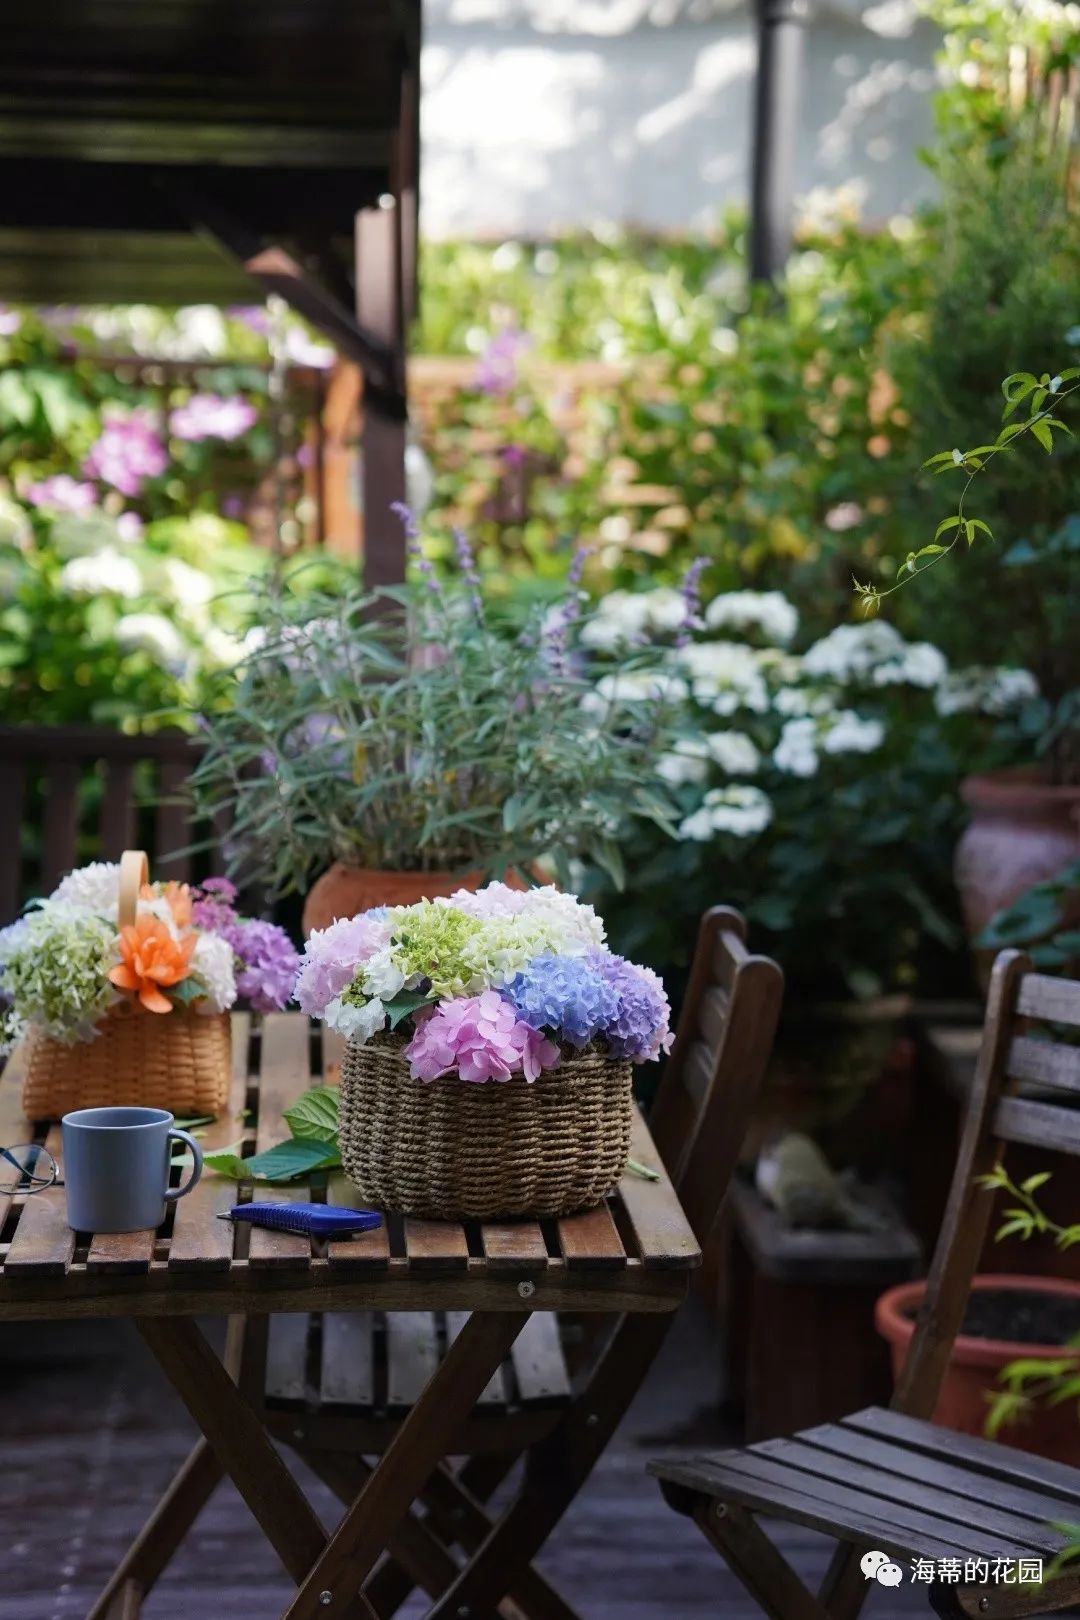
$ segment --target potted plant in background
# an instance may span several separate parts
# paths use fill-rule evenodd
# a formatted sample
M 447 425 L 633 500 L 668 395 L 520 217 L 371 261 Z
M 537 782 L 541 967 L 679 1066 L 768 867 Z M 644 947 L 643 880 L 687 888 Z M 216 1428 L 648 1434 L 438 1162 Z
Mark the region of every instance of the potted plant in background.
M 621 883 L 620 837 L 628 821 L 639 815 L 664 823 L 670 810 L 656 772 L 682 685 L 638 649 L 622 660 L 618 685 L 600 690 L 576 648 L 584 554 L 571 569 L 560 601 L 531 609 L 516 627 L 500 622 L 487 610 L 468 546 L 461 538 L 457 576 L 441 580 L 413 532 L 410 542 L 414 570 L 411 582 L 372 599 L 356 587 L 300 599 L 292 591 L 268 588 L 258 608 L 260 629 L 241 667 L 221 685 L 222 705 L 203 718 L 204 754 L 192 777 L 199 812 L 229 814 L 234 865 L 278 895 L 316 880 L 307 897 L 303 921 L 307 932 L 378 905 L 409 903 L 480 885 L 489 875 L 528 873 L 542 860 L 566 884 L 572 858 L 587 856 Z

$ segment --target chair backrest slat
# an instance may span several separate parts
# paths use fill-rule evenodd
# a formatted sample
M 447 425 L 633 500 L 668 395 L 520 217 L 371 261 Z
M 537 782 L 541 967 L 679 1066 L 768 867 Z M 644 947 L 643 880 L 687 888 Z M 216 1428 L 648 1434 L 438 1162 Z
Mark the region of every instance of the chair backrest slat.
M 1052 1040 L 1042 1040 L 1025 1034 L 1013 1038 L 1006 1055 L 1005 1072 L 1008 1078 L 1052 1090 L 1080 1092 L 1080 1064 L 1076 1047 Z
M 1009 1096 L 998 1100 L 991 1122 L 992 1132 L 999 1142 L 1029 1145 L 1049 1151 L 1072 1153 L 1080 1153 L 1080 1113 L 1069 1113 L 1056 1104 Z
M 981 1043 L 951 1188 L 919 1319 L 892 1405 L 910 1415 L 927 1418 L 934 1412 L 952 1345 L 961 1325 L 972 1282 L 986 1237 L 995 1200 L 980 1182 L 997 1165 L 1007 1144 L 1022 1144 L 1054 1153 L 1080 1154 L 1080 1047 L 1063 1038 L 1070 1026 L 1080 1039 L 1080 982 L 1033 973 L 1029 958 L 1019 951 L 1003 951 L 994 964 Z M 1039 1099 L 1016 1095 L 1020 1084 L 1042 1087 Z M 1035 1023 L 1053 1026 L 1042 1039 Z
M 1070 1025 L 1080 1025 L 1080 982 L 1029 972 L 1021 983 L 1015 1010 L 1018 1015 L 1048 1022 L 1058 1022 Z
M 22 900 L 22 838 L 26 785 L 26 763 L 19 758 L 3 764 L 3 789 L 0 793 L 0 927 L 13 920 L 19 911 Z
M 654 1139 L 675 1184 L 688 1219 L 701 1245 L 707 1241 L 735 1170 L 773 1043 L 783 990 L 783 975 L 775 961 L 746 951 L 744 918 L 730 908 L 716 907 L 703 916 L 672 1055 L 668 1063 L 650 1122 Z

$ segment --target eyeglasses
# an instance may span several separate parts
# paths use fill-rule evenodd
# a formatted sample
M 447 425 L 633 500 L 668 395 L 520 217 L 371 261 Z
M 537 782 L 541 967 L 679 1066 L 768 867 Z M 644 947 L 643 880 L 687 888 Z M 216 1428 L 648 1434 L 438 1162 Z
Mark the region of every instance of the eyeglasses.
M 22 1194 L 29 1195 L 64 1184 L 59 1165 L 49 1150 L 37 1143 L 26 1143 L 0 1148 L 0 1195 Z

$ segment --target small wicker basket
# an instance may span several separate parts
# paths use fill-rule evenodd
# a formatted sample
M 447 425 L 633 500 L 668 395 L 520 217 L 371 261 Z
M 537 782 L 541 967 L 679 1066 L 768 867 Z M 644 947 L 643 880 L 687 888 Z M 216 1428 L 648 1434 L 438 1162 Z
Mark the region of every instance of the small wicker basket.
M 341 1065 L 340 1142 L 343 1166 L 363 1199 L 389 1212 L 436 1219 L 560 1216 L 595 1206 L 618 1185 L 629 1155 L 632 1114 L 632 1065 L 594 1053 L 568 1058 L 530 1084 L 520 1075 L 502 1083 L 474 1084 L 451 1075 L 432 1082 L 411 1079 L 402 1036 L 386 1033 L 366 1043 L 349 1042 Z
M 162 1107 L 181 1117 L 219 1114 L 227 1102 L 232 1071 L 231 1024 L 228 1013 L 203 1015 L 186 1008 L 157 1015 L 125 1000 L 109 1010 L 100 1023 L 96 1039 L 67 1046 L 33 1028 L 28 1036 L 22 1105 L 27 1118 L 36 1121 L 56 1120 L 75 1108 L 115 1105 Z M 139 892 L 148 875 L 148 860 L 143 852 L 127 851 L 122 858 L 118 921 L 121 927 L 134 920 Z

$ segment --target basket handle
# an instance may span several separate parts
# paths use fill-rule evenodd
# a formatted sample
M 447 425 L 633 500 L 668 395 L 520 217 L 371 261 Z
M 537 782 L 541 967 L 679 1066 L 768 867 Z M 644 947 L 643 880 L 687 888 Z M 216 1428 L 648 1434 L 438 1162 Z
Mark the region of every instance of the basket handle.
M 135 924 L 138 900 L 142 886 L 149 882 L 149 865 L 145 852 L 137 850 L 125 850 L 122 855 L 120 865 L 118 923 L 120 928 Z

